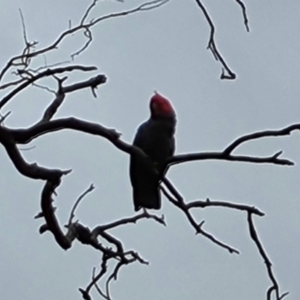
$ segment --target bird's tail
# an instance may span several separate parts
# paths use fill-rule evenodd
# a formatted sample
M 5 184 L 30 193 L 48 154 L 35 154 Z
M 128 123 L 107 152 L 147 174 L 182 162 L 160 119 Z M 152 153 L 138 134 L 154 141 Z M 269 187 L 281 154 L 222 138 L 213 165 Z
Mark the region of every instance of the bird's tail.
M 133 190 L 133 198 L 134 202 L 135 210 L 136 211 L 143 207 L 149 209 L 157 209 L 157 210 L 161 208 L 161 194 L 160 192 L 158 183 L 154 184 L 148 184 L 143 185 L 143 189 L 139 189 L 135 188 Z

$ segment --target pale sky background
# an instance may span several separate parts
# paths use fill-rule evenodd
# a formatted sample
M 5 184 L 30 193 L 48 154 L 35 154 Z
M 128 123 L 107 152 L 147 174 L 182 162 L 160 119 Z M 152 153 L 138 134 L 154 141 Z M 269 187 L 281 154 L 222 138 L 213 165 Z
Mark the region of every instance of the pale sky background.
M 234 1 L 205 1 L 217 27 L 216 40 L 220 50 L 239 77 L 234 82 L 219 80 L 220 67 L 206 48 L 210 30 L 194 0 L 172 0 L 168 4 L 156 10 L 104 22 L 93 29 L 94 41 L 87 51 L 76 59 L 75 63 L 97 66 L 99 71 L 89 74 L 77 73 L 70 77 L 68 84 L 103 72 L 109 79 L 107 84 L 99 87 L 97 100 L 88 89 L 68 95 L 56 117 L 73 116 L 115 128 L 123 134 L 122 139 L 131 142 L 139 124 L 149 117 L 148 104 L 153 91 L 157 90 L 170 99 L 176 109 L 178 117 L 176 153 L 203 151 L 220 151 L 239 136 L 261 130 L 278 129 L 299 122 L 300 100 L 299 72 L 300 68 L 299 52 L 300 4 L 299 0 L 247 1 L 251 32 L 246 34 L 240 8 Z M 265 293 L 270 284 L 264 263 L 249 235 L 245 213 L 216 208 L 194 211 L 198 221 L 206 220 L 205 229 L 221 240 L 240 250 L 240 255 L 230 254 L 201 236 L 196 236 L 182 212 L 164 199 L 161 214 L 165 215 L 168 226 L 164 228 L 150 219 L 112 231 L 123 242 L 126 249 L 135 249 L 145 259 L 150 261 L 149 267 L 136 263 L 122 268 L 118 280 L 111 285 L 113 300 L 166 300 L 199 299 L 252 300 L 265 299 Z M 267 214 L 264 218 L 254 218 L 258 232 L 271 260 L 282 291 L 290 291 L 290 300 L 300 299 L 300 230 L 299 221 L 300 201 L 299 132 L 294 132 L 290 137 L 268 138 L 250 142 L 239 148 L 237 153 L 258 156 L 271 155 L 280 150 L 284 151 L 283 156 L 296 162 L 294 167 L 215 161 L 182 164 L 171 169 L 168 175 L 187 200 L 205 199 L 229 201 L 257 206 Z M 101 254 L 93 249 L 75 242 L 66 253 L 56 244 L 51 234 L 39 235 L 38 229 L 42 222 L 34 220 L 33 216 L 40 211 L 40 193 L 44 183 L 23 177 L 16 170 L 1 147 L 0 198 L 0 290 L 2 299 L 40 300 L 81 299 L 78 288 L 85 287 L 90 281 L 92 268 L 99 265 Z M 73 169 L 72 173 L 64 178 L 55 202 L 61 224 L 66 224 L 74 200 L 93 182 L 97 189 L 85 199 L 77 211 L 77 216 L 83 224 L 92 227 L 134 214 L 128 172 L 128 156 L 116 149 L 104 139 L 66 130 L 41 137 L 30 144 L 34 149 L 23 153 L 27 161 L 54 168 Z M 39 41 L 41 46 L 49 45 L 68 25 L 68 20 L 77 23 L 90 1 L 33 0 L 19 1 L 1 0 L 0 36 L 1 44 L 1 69 L 11 56 L 19 54 L 23 48 L 22 31 L 18 8 L 22 9 L 26 22 L 29 39 Z M 54 96 L 32 86 L 14 99 L 3 111 L 13 110 L 7 122 L 6 126 L 25 127 L 37 121 Z M 64 42 L 61 49 L 46 57 L 49 63 L 68 59 L 70 49 L 76 50 L 83 43 L 82 35 L 75 35 Z M 121 2 L 99 1 L 93 17 L 136 6 L 141 0 Z

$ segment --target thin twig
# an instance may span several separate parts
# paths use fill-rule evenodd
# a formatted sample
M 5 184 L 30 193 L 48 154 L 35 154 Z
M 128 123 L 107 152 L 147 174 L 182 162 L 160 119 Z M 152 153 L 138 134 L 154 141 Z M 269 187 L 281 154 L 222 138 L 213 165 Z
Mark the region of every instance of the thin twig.
M 234 151 L 232 150 L 234 150 L 243 143 L 244 143 L 248 141 L 262 138 L 267 137 L 273 137 L 290 135 L 293 132 L 291 131 L 300 130 L 300 124 L 294 124 L 286 127 L 282 129 L 276 130 L 267 130 L 256 132 L 246 135 L 243 136 L 237 139 L 224 149 L 223 153 L 227 155 L 228 155 Z
M 215 35 L 215 27 L 206 8 L 201 1 L 202 0 L 196 0 L 197 5 L 199 6 L 205 17 L 210 27 L 210 36 L 207 48 L 211 51 L 215 59 L 220 62 L 223 67 L 221 76 L 219 77 L 222 79 L 234 80 L 236 78 L 236 74 L 228 67 L 226 62 L 223 58 L 218 49 L 216 45 L 214 37 Z M 224 72 L 224 68 L 228 74 L 227 76 Z
M 0 101 L 0 110 L 6 104 L 17 94 L 33 83 L 42 78 L 52 76 L 56 74 L 60 74 L 66 72 L 71 72 L 76 70 L 83 71 L 93 71 L 97 69 L 96 67 L 92 66 L 91 67 L 76 65 L 72 65 L 74 66 L 69 66 L 52 69 L 48 69 L 34 76 L 33 76 L 13 90 Z
M 265 214 L 261 211 L 255 207 L 250 206 L 242 204 L 239 204 L 222 201 L 216 201 L 208 199 L 205 201 L 196 201 L 190 202 L 186 204 L 187 208 L 187 209 L 196 208 L 216 207 L 222 207 L 239 210 L 243 211 L 250 212 L 259 216 L 264 216 Z
M 42 89 L 50 93 L 55 94 L 56 94 L 56 91 L 46 86 L 40 84 L 34 83 L 31 85 L 37 88 Z
M 27 80 L 27 78 L 20 78 L 20 79 L 13 81 L 3 84 L 0 86 L 0 90 L 3 90 L 9 87 L 11 87 L 21 83 Z
M 200 234 L 207 238 L 212 242 L 221 247 L 227 250 L 231 253 L 239 254 L 238 250 L 224 243 L 217 239 L 212 235 L 203 230 L 203 226 L 204 222 L 202 222 L 199 224 L 195 221 L 186 204 L 184 203 L 183 198 L 175 188 L 176 187 L 173 187 L 171 192 L 176 199 L 172 198 L 172 197 L 162 186 L 161 189 L 170 202 L 172 203 L 185 213 L 186 216 L 191 225 L 193 226 L 196 232 L 196 234 Z M 175 190 L 177 191 L 174 195 L 173 191 Z M 177 195 L 180 195 L 179 199 L 177 199 Z
M 91 10 L 91 4 L 88 8 L 78 26 L 73 27 L 69 27 L 67 30 L 60 34 L 58 38 L 51 44 L 45 47 L 35 51 L 31 52 L 27 50 L 21 54 L 16 56 L 12 57 L 5 66 L 0 73 L 0 82 L 6 73 L 12 66 L 16 66 L 19 60 L 23 61 L 24 60 L 28 61 L 28 59 L 39 56 L 39 55 L 58 49 L 58 47 L 65 38 L 74 34 L 82 30 L 86 32 L 86 30 L 103 21 L 114 18 L 127 16 L 139 12 L 148 11 L 160 7 L 170 1 L 168 0 L 155 0 L 146 2 L 140 5 L 135 8 L 115 13 L 108 14 L 86 23 L 81 22 L 87 20 L 89 14 Z M 38 42 L 33 42 L 35 43 L 30 44 L 30 48 L 36 45 Z M 88 34 L 87 38 L 91 40 L 92 36 Z M 22 62 L 18 65 L 23 66 L 25 65 Z M 87 47 L 83 46 L 84 50 Z
M 235 0 L 240 6 L 241 7 L 244 21 L 245 29 L 246 27 L 247 32 L 250 32 L 249 23 L 249 21 L 247 15 L 246 7 L 244 3 L 242 2 L 244 1 L 239 0 Z
M 98 280 L 95 274 L 95 268 L 93 268 L 93 275 L 92 279 L 95 281 L 94 285 L 97 291 L 100 295 L 101 296 L 105 299 L 108 300 L 108 298 L 105 294 L 101 289 L 97 282 Z
M 285 294 L 280 295 L 279 288 L 279 286 L 272 269 L 272 263 L 262 245 L 259 238 L 256 230 L 254 224 L 252 216 L 252 212 L 248 212 L 248 222 L 250 235 L 256 246 L 262 258 L 263 258 L 266 265 L 268 276 L 272 282 L 272 286 L 267 290 L 267 300 L 271 300 L 272 294 L 272 292 L 275 292 L 275 299 L 278 300 L 283 299 L 287 294 L 288 296 L 288 292 L 284 293 Z
M 73 208 L 72 208 L 69 219 L 68 224 L 70 226 L 74 217 L 75 217 L 75 213 L 76 209 L 80 203 L 87 194 L 91 192 L 95 189 L 95 187 L 92 183 L 78 198 L 74 204 Z
M 11 113 L 11 111 L 8 111 L 7 113 L 2 116 L 1 114 L 0 117 L 0 125 L 3 124 L 6 119 Z
M 121 219 L 108 224 L 96 226 L 93 230 L 93 235 L 96 236 L 101 232 L 114 228 L 124 225 L 129 224 L 134 224 L 138 221 L 145 218 L 150 219 L 152 219 L 161 224 L 165 226 L 166 226 L 165 219 L 164 221 L 164 216 L 159 217 L 155 215 L 151 214 L 146 211 L 143 211 L 142 213 L 132 217 L 124 218 Z
M 27 36 L 25 22 L 24 17 L 21 9 L 19 9 L 19 12 L 21 20 L 23 32 L 23 38 L 26 46 L 28 45 L 28 41 Z

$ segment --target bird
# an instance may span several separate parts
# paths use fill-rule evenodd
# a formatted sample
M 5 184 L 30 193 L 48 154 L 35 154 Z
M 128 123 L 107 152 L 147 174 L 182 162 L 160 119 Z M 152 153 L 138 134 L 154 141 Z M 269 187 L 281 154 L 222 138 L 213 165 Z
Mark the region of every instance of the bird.
M 166 98 L 157 92 L 156 91 L 150 100 L 150 118 L 139 126 L 133 141 L 133 145 L 140 148 L 148 157 L 152 161 L 155 171 L 146 166 L 142 158 L 136 155 L 130 155 L 130 177 L 133 193 L 134 210 L 137 211 L 142 208 L 159 210 L 161 207 L 161 194 L 159 188 L 160 181 L 161 181 L 167 170 L 165 162 L 169 158 L 173 156 L 175 151 L 175 143 L 176 113 L 170 101 Z

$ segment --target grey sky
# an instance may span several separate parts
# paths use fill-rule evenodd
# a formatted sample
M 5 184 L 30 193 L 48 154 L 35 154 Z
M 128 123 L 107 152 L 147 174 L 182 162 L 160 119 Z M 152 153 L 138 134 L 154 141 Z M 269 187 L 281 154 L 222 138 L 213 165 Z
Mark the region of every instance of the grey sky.
M 87 51 L 77 58 L 75 63 L 94 65 L 108 77 L 108 83 L 99 87 L 97 100 L 87 89 L 68 95 L 57 117 L 72 116 L 100 123 L 120 131 L 124 140 L 130 142 L 139 124 L 149 117 L 148 104 L 153 91 L 157 90 L 171 100 L 177 112 L 178 118 L 176 153 L 223 150 L 228 144 L 241 135 L 260 130 L 281 128 L 299 121 L 299 52 L 300 2 L 295 0 L 285 1 L 246 1 L 251 30 L 250 34 L 246 34 L 240 9 L 233 1 L 211 1 L 207 6 L 217 26 L 216 42 L 232 69 L 238 73 L 238 79 L 233 82 L 219 80 L 220 67 L 206 48 L 210 30 L 194 1 L 172 0 L 168 4 L 156 10 L 104 22 L 93 29 L 94 41 Z M 270 285 L 263 262 L 249 236 L 245 213 L 216 208 L 195 211 L 198 221 L 206 220 L 205 229 L 221 240 L 240 250 L 241 255 L 232 255 L 200 236 L 195 236 L 194 231 L 180 211 L 164 199 L 163 208 L 159 213 L 165 215 L 168 226 L 164 227 L 148 219 L 112 232 L 124 242 L 125 248 L 137 250 L 143 258 L 150 261 L 150 266 L 133 264 L 122 269 L 117 282 L 113 282 L 111 288 L 113 299 L 147 300 L 216 299 L 265 299 L 265 291 Z M 290 291 L 289 299 L 299 299 L 300 254 L 300 232 L 299 219 L 300 203 L 299 132 L 288 137 L 263 139 L 243 145 L 236 153 L 261 156 L 273 154 L 280 150 L 284 151 L 283 156 L 296 162 L 294 167 L 213 161 L 182 164 L 171 169 L 168 175 L 187 200 L 203 199 L 222 200 L 255 205 L 266 213 L 265 218 L 255 218 L 255 222 L 264 246 L 272 261 L 282 292 Z M 0 148 L 0 200 L 0 290 L 3 298 L 28 300 L 81 299 L 77 288 L 86 286 L 90 279 L 92 267 L 99 265 L 101 257 L 97 252 L 76 242 L 68 252 L 61 250 L 49 233 L 40 236 L 37 231 L 41 222 L 32 219 L 40 209 L 39 198 L 43 183 L 20 176 L 7 157 L 5 150 Z M 79 194 L 93 182 L 97 189 L 86 198 L 77 211 L 77 216 L 83 224 L 93 227 L 122 217 L 134 215 L 128 171 L 128 157 L 103 139 L 69 131 L 62 131 L 42 137 L 31 143 L 37 148 L 23 153 L 27 160 L 47 167 L 72 168 L 73 172 L 64 178 L 56 202 L 60 222 L 65 225 L 72 205 Z M 68 26 L 68 20 L 78 21 L 90 1 L 15 1 L 1 0 L 0 36 L 1 42 L 1 67 L 13 55 L 19 54 L 23 47 L 22 32 L 18 9 L 22 9 L 26 22 L 29 39 L 40 41 L 40 47 L 49 44 Z M 5 109 L 14 111 L 5 124 L 15 127 L 29 126 L 38 120 L 53 96 L 38 88 L 30 88 L 15 98 Z M 67 60 L 70 49 L 77 49 L 83 40 L 82 35 L 68 38 L 59 51 L 47 56 L 48 63 Z M 99 2 L 93 16 L 137 6 L 141 0 L 121 2 L 107 1 Z M 92 74 L 75 73 L 69 82 L 90 78 Z

